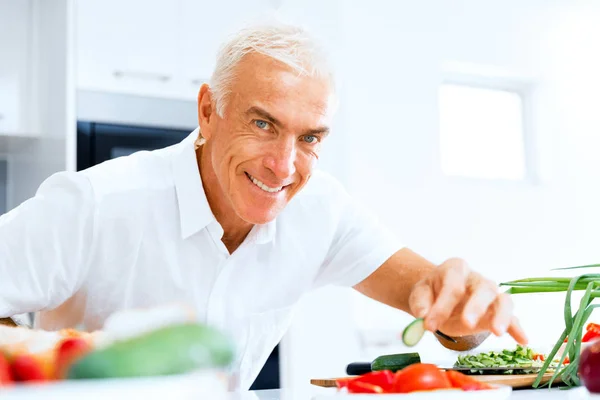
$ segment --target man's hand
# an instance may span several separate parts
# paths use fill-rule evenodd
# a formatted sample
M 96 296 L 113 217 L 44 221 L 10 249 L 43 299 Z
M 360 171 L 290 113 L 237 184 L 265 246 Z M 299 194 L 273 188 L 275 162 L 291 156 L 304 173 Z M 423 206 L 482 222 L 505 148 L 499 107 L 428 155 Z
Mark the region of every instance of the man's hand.
M 440 341 L 445 347 L 466 350 L 477 347 L 491 332 L 499 336 L 507 332 L 519 343 L 526 344 L 527 338 L 513 314 L 513 306 L 509 296 L 499 292 L 496 284 L 470 269 L 462 259 L 451 259 L 438 266 L 407 248 L 403 248 L 390 257 L 387 261 L 367 278 L 355 286 L 356 290 L 376 300 L 409 313 L 416 317 L 424 317 L 427 330 L 435 331 L 437 329 L 448 335 L 455 337 L 460 346 L 441 339 Z
M 409 296 L 409 305 L 411 313 L 416 317 L 424 318 L 426 330 L 434 331 L 438 329 L 451 336 L 461 336 L 470 335 L 486 331 L 490 331 L 499 337 L 507 332 L 519 343 L 523 345 L 527 343 L 527 338 L 517 319 L 513 314 L 513 305 L 509 295 L 499 292 L 496 284 L 470 269 L 464 260 L 454 258 L 448 260 L 430 272 L 426 277 L 415 284 Z

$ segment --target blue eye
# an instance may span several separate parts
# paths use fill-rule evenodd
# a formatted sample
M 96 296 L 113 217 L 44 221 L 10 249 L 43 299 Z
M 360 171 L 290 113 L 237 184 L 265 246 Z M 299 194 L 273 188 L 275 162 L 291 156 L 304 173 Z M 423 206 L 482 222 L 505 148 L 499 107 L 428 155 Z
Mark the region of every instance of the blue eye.
M 305 135 L 307 136 L 303 136 L 303 141 L 310 144 L 315 143 L 319 140 L 318 139 L 316 136 L 312 135 Z
M 255 120 L 255 125 L 260 129 L 264 130 L 268 129 L 269 125 L 269 123 L 265 121 L 261 120 Z

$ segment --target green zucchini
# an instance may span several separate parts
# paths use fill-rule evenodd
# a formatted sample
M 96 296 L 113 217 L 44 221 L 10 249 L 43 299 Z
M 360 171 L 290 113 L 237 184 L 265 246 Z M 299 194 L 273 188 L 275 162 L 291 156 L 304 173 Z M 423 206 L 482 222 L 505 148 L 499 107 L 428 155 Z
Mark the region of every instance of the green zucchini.
M 409 365 L 422 362 L 419 355 L 419 353 L 407 353 L 387 355 L 383 355 L 378 357 L 372 361 L 371 365 L 371 369 L 374 371 L 389 370 L 395 372 Z
M 411 322 L 404 330 L 402 334 L 402 338 L 403 342 L 406 346 L 412 347 L 416 345 L 420 341 L 423 336 L 425 332 L 424 321 L 421 317 Z
M 95 350 L 74 363 L 69 370 L 68 379 L 75 379 L 115 378 L 148 376 L 171 375 L 184 373 L 202 369 L 226 367 L 234 359 L 233 344 L 229 338 L 216 329 L 201 324 L 190 323 L 165 327 L 133 338 L 116 342 L 102 349 Z

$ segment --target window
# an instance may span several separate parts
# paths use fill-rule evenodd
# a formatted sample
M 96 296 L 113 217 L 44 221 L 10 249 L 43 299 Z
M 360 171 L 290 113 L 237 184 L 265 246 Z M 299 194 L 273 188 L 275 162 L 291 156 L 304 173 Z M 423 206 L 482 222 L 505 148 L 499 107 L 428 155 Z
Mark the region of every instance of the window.
M 439 91 L 441 165 L 444 175 L 489 179 L 522 180 L 526 177 L 526 168 L 523 120 L 523 100 L 520 94 L 515 91 L 504 90 L 459 84 L 442 84 Z

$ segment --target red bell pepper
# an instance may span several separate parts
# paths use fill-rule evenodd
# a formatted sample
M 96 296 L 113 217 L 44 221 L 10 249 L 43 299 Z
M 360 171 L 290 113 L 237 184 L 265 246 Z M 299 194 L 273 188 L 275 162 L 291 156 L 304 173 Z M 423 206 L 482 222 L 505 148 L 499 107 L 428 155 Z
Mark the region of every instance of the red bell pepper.
M 588 323 L 586 327 L 586 331 L 594 331 L 598 333 L 600 333 L 600 324 L 592 323 Z
M 346 388 L 348 385 L 348 383 L 357 378 L 352 377 L 348 377 L 346 378 L 338 378 L 334 381 L 336 381 L 336 387 L 339 389 Z
M 355 381 L 360 382 L 371 384 L 381 387 L 385 392 L 391 389 L 393 384 L 394 378 L 394 373 L 388 370 L 383 371 L 376 371 L 364 374 L 355 379 Z
M 390 371 L 387 370 L 383 371 L 376 371 L 364 374 L 357 377 L 341 378 L 336 379 L 336 386 L 340 389 L 345 387 L 349 387 L 350 382 L 359 382 L 377 386 L 381 388 L 385 391 L 391 390 L 393 383 L 394 377 L 394 373 Z
M 464 391 L 482 390 L 491 389 L 492 386 L 475 378 L 468 376 L 457 371 L 449 370 L 445 372 L 453 388 L 459 388 Z
M 588 330 L 584 335 L 582 339 L 582 342 L 585 343 L 591 341 L 595 339 L 600 338 L 600 333 L 597 332 L 593 330 Z
M 372 384 L 364 382 L 359 381 L 355 379 L 349 382 L 347 388 L 349 393 L 362 393 L 379 394 L 384 393 L 384 390 L 379 386 Z

